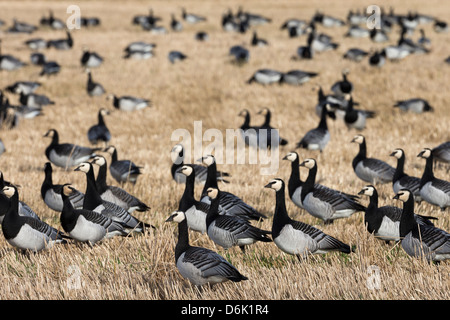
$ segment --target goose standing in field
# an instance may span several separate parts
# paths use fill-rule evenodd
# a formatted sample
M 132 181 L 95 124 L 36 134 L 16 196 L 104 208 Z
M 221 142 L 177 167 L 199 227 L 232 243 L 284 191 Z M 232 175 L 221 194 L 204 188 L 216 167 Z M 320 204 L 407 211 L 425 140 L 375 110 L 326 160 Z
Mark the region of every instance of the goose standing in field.
M 393 190 L 396 195 L 401 189 L 408 189 L 413 193 L 415 201 L 420 203 L 422 200 L 420 196 L 420 178 L 415 177 L 407 175 L 404 171 L 405 154 L 403 149 L 397 148 L 389 155 L 397 158 L 397 166 L 394 175 L 392 183 L 393 183 Z
M 174 180 L 178 183 L 186 183 L 186 175 L 182 173 L 176 171 L 184 165 L 184 148 L 181 144 L 177 144 L 172 148 L 171 153 L 172 160 L 171 173 Z M 191 164 L 195 171 L 195 183 L 205 183 L 207 175 L 207 167 L 202 165 L 195 164 Z M 229 182 L 223 178 L 225 177 L 230 177 L 230 173 L 218 171 L 217 174 L 217 180 L 220 181 Z
M 180 21 L 176 19 L 174 14 L 171 14 L 171 29 L 174 31 L 178 32 L 183 30 L 183 26 L 181 22 Z
M 68 50 L 72 48 L 74 43 L 73 40 L 73 39 L 69 31 L 67 29 L 66 31 L 66 38 L 64 39 L 51 40 L 47 41 L 47 48 L 52 48 L 52 47 L 58 50 Z
M 281 83 L 285 83 L 293 85 L 301 85 L 305 83 L 318 76 L 318 73 L 312 72 L 308 72 L 300 70 L 290 70 L 282 75 L 282 77 L 280 81 Z
M 92 161 L 92 164 L 98 165 L 99 169 L 95 180 L 98 193 L 103 200 L 113 203 L 121 207 L 131 213 L 135 211 L 142 212 L 148 211 L 151 208 L 136 197 L 130 194 L 122 188 L 115 186 L 107 185 L 107 164 L 106 159 L 102 156 L 95 156 Z
M 255 81 L 261 84 L 267 85 L 270 84 L 274 83 L 278 83 L 282 80 L 283 73 L 275 70 L 269 69 L 258 69 L 247 82 L 249 84 L 253 83 Z
M 100 96 L 104 94 L 106 92 L 104 88 L 100 83 L 96 82 L 93 81 L 92 76 L 90 69 L 86 69 L 86 73 L 88 74 L 88 78 L 86 88 L 88 95 L 92 97 L 93 96 Z
M 85 68 L 96 68 L 100 66 L 103 62 L 104 58 L 99 55 L 98 53 L 91 51 L 87 48 L 83 48 L 83 53 L 80 60 L 81 66 Z
M 204 248 L 191 246 L 189 243 L 189 232 L 185 214 L 181 211 L 176 211 L 169 216 L 166 222 L 174 221 L 178 223 L 178 238 L 175 250 L 175 263 L 181 275 L 195 285 L 200 286 L 207 284 L 211 285 L 224 282 L 230 280 L 234 282 L 238 282 L 249 279 L 244 276 L 232 265 L 225 259 L 214 251 Z
M 111 140 L 111 134 L 104 120 L 104 117 L 110 114 L 110 112 L 104 108 L 101 108 L 98 112 L 97 116 L 98 120 L 97 124 L 94 125 L 89 128 L 87 134 L 88 139 L 90 143 L 96 145 L 99 141 L 103 141 L 106 147 L 107 143 Z
M 6 213 L 2 222 L 2 230 L 6 240 L 9 244 L 22 250 L 29 250 L 36 252 L 46 249 L 51 248 L 54 244 L 66 242 L 64 238 L 68 238 L 65 235 L 49 225 L 38 219 L 32 217 L 19 215 L 19 198 L 17 188 L 11 185 L 12 186 L 5 186 L 2 190 L 3 193 L 10 201 L 8 212 Z
M 437 146 L 432 149 L 432 153 L 434 161 L 446 163 L 450 163 L 450 141 L 447 141 Z
M 30 34 L 37 30 L 38 29 L 37 26 L 24 22 L 18 21 L 18 20 L 14 18 L 13 21 L 13 26 L 11 26 L 8 30 L 8 32 L 13 33 L 26 33 Z
M 371 185 L 368 185 L 361 190 L 357 195 L 365 195 L 369 197 L 370 201 L 365 211 L 364 222 L 368 232 L 372 234 L 378 239 L 383 240 L 387 243 L 391 241 L 400 241 L 400 224 L 402 213 L 402 209 L 394 206 L 378 206 L 378 193 L 375 187 Z M 423 216 L 414 214 L 414 218 L 417 223 L 421 225 L 434 225 L 429 219 L 435 219 L 437 218 Z
M 220 210 L 224 212 L 224 214 L 241 216 L 242 217 L 249 220 L 259 220 L 267 217 L 264 215 L 237 196 L 229 192 L 222 191 L 220 195 L 220 199 L 219 206 Z M 207 189 L 211 187 L 218 189 L 217 174 L 217 166 L 216 162 L 215 157 L 211 155 L 208 155 L 201 158 L 201 160 L 208 168 L 207 179 L 203 188 L 202 195 L 206 194 Z M 202 196 L 201 201 L 210 204 L 210 199 L 206 196 Z
M 357 135 L 352 139 L 351 143 L 355 143 L 359 144 L 359 152 L 354 158 L 352 162 L 352 166 L 357 177 L 364 181 L 369 183 L 373 185 L 379 184 L 392 183 L 395 172 L 395 168 L 394 168 L 387 163 L 381 160 L 373 158 L 367 158 L 367 153 L 366 140 L 363 135 Z
M 32 81 L 18 81 L 6 87 L 6 90 L 13 93 L 19 94 L 22 92 L 25 94 L 33 93 L 36 90 L 41 86 L 41 83 Z
M 426 225 L 418 225 L 414 219 L 414 201 L 412 193 L 408 189 L 404 189 L 398 192 L 394 198 L 404 202 L 400 225 L 400 234 L 402 247 L 408 255 L 413 257 L 424 258 L 431 262 L 431 261 L 438 262 L 446 260 L 450 258 L 450 234 L 447 232 L 434 226 Z
M 130 160 L 118 160 L 117 149 L 113 146 L 109 146 L 103 150 L 111 155 L 110 172 L 112 176 L 117 182 L 121 183 L 130 182 L 134 184 L 137 182 L 138 176 L 142 173 L 141 169 L 144 167 L 138 166 Z
M 410 111 L 416 113 L 430 112 L 434 111 L 434 109 L 429 103 L 429 102 L 424 99 L 420 98 L 413 98 L 411 99 L 405 100 L 401 100 L 397 101 L 394 107 L 398 107 L 400 110 L 405 111 Z
M 179 51 L 170 51 L 168 55 L 168 57 L 169 61 L 173 64 L 179 61 L 182 61 L 186 59 L 188 57 L 185 54 Z
M 272 148 L 272 140 L 277 141 L 279 141 L 279 145 L 283 146 L 288 144 L 287 140 L 279 136 L 278 129 L 272 127 L 270 123 L 272 114 L 269 108 L 263 108 L 256 114 L 263 115 L 265 118 L 264 122 L 260 127 L 259 125 L 259 130 L 263 129 L 267 130 L 267 143 L 268 147 Z
M 322 108 L 322 113 L 319 125 L 315 128 L 308 131 L 297 144 L 295 148 L 303 148 L 309 150 L 319 150 L 321 153 L 328 143 L 330 139 L 330 135 L 327 124 L 327 118 L 329 110 L 329 105 L 325 104 Z M 335 113 L 330 113 L 330 116 L 333 117 Z
M 251 45 L 254 46 L 256 46 L 263 47 L 268 45 L 268 41 L 264 39 L 258 37 L 256 30 L 255 32 L 254 30 L 253 36 L 251 41 Z
M 86 176 L 86 189 L 83 204 L 83 209 L 90 210 L 97 212 L 112 219 L 112 220 L 120 222 L 128 233 L 134 232 L 141 233 L 147 228 L 154 227 L 149 224 L 143 222 L 139 220 L 122 207 L 113 203 L 102 199 L 97 188 L 95 179 L 93 165 L 90 163 L 86 162 L 79 165 L 74 171 L 79 171 L 84 172 Z
M 150 100 L 141 98 L 138 98 L 130 96 L 126 96 L 118 97 L 112 94 L 107 95 L 107 100 L 113 100 L 113 104 L 114 108 L 124 111 L 132 111 L 141 110 L 149 106 L 151 102 Z
M 351 94 L 353 90 L 353 84 L 347 79 L 348 71 L 346 70 L 342 72 L 342 75 L 343 79 L 334 83 L 331 87 L 331 91 L 340 96 L 344 96 L 348 94 Z
M 61 212 L 63 207 L 63 201 L 61 197 L 61 188 L 64 186 L 60 184 L 53 184 L 52 174 L 53 170 L 50 162 L 46 162 L 44 166 L 45 177 L 43 182 L 41 186 L 41 196 L 45 204 L 51 209 L 58 212 Z M 68 194 L 69 199 L 75 209 L 81 209 L 83 206 L 84 194 L 72 187 L 70 195 Z
M 242 137 L 246 145 L 251 146 L 257 148 L 261 145 L 264 146 L 262 145 L 264 144 L 259 142 L 260 138 L 259 137 L 259 127 L 251 126 L 250 125 L 250 113 L 247 109 L 243 109 L 237 116 L 244 117 L 244 122 L 241 126 L 240 128 L 242 131 Z
M 420 195 L 422 199 L 433 205 L 439 206 L 443 212 L 447 207 L 450 207 L 450 182 L 442 179 L 435 178 L 433 171 L 433 155 L 432 150 L 428 148 L 424 148 L 417 156 L 426 159 L 426 163 L 425 167 L 420 183 Z
M 358 203 L 355 198 L 339 191 L 328 188 L 317 188 L 315 183 L 317 172 L 317 162 L 313 159 L 307 159 L 299 165 L 309 169 L 308 176 L 302 187 L 301 194 L 301 198 L 304 209 L 313 216 L 321 219 L 326 223 L 332 223 L 335 219 L 346 218 L 359 211 L 365 211 L 365 207 Z
M 300 260 L 310 254 L 323 254 L 332 251 L 337 251 L 347 253 L 352 253 L 350 246 L 333 237 L 326 234 L 320 230 L 302 222 L 291 219 L 288 215 L 285 202 L 285 187 L 283 179 L 273 179 L 264 187 L 276 190 L 276 204 L 271 233 L 273 241 L 279 249 L 288 254 L 296 256 Z
M 72 193 L 70 185 L 65 184 L 61 189 L 61 196 L 63 200 L 63 209 L 60 216 L 61 225 L 66 233 L 75 240 L 81 242 L 86 242 L 93 245 L 102 240 L 114 237 L 115 236 L 125 236 L 128 234 L 125 230 L 123 225 L 118 221 L 113 220 L 106 216 L 94 211 L 83 209 L 74 209 L 68 195 Z
M 182 8 L 182 17 L 187 23 L 192 24 L 193 24 L 206 21 L 207 20 L 205 17 L 191 13 L 186 12 L 185 8 Z
M 40 73 L 39 72 L 39 76 L 43 76 L 48 75 L 46 76 L 54 75 L 58 74 L 60 72 L 61 68 L 61 67 L 57 62 L 53 61 L 51 61 L 44 63 L 44 64 Z
M 375 117 L 376 113 L 375 111 L 367 110 L 355 109 L 354 106 L 353 97 L 350 95 L 345 112 L 344 122 L 348 129 L 355 129 L 361 131 L 365 129 L 367 120 Z
M 303 46 L 299 46 L 297 49 L 296 53 L 297 55 L 293 58 L 295 59 L 299 58 L 300 59 L 313 59 L 314 55 L 314 50 L 312 46 L 314 39 L 314 34 L 311 32 L 310 32 L 307 39 L 307 44 Z M 311 29 L 306 29 L 309 30 Z
M 50 129 L 44 136 L 52 139 L 51 143 L 48 146 L 45 151 L 46 156 L 50 162 L 57 166 L 65 169 L 76 166 L 83 162 L 87 161 L 95 156 L 95 152 L 101 150 L 101 148 L 92 148 L 80 146 L 75 144 L 67 143 L 59 143 L 59 135 L 56 129 Z
M 1 53 L 2 46 L 1 39 L 0 42 L 0 70 L 4 70 L 11 71 L 19 69 L 26 65 L 27 64 L 21 61 L 17 58 L 11 55 L 5 55 Z
M 30 61 L 33 65 L 40 66 L 44 65 L 46 63 L 46 59 L 45 55 L 41 53 L 35 53 L 37 52 L 30 54 Z
M 211 202 L 206 218 L 206 228 L 208 237 L 216 244 L 222 247 L 226 250 L 234 246 L 238 246 L 245 254 L 245 246 L 250 245 L 258 241 L 265 242 L 270 242 L 272 241 L 267 235 L 272 232 L 263 230 L 252 225 L 246 220 L 237 216 L 220 215 L 219 212 L 220 190 L 215 188 L 207 188 L 207 194 Z

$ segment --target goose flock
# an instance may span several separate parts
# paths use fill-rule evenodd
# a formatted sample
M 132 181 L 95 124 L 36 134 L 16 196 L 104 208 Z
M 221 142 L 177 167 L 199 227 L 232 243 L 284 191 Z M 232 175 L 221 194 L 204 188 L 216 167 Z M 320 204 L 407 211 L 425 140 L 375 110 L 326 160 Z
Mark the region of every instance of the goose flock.
M 241 79 L 243 88 L 256 85 L 304 86 L 311 81 L 317 81 L 317 104 L 302 112 L 318 115 L 317 122 L 296 131 L 298 138 L 293 145 L 271 122 L 274 111 L 267 107 L 260 108 L 261 125 L 254 125 L 249 110 L 243 107 L 237 115 L 245 119 L 239 129 L 247 147 L 283 152 L 282 159 L 291 162 L 291 176 L 268 178 L 265 187 L 274 191 L 273 212 L 261 212 L 257 203 L 247 203 L 233 188 L 232 175 L 219 169 L 215 155 L 206 154 L 198 160 L 201 164 L 185 163 L 185 147 L 181 143 L 167 147 L 173 162 L 167 164 L 167 173 L 174 185 L 184 184 L 184 193 L 176 199 L 177 206 L 165 221 L 178 223 L 178 238 L 174 253 L 177 268 L 182 276 L 198 286 L 229 281 L 237 282 L 248 280 L 233 264 L 212 249 L 192 246 L 189 241 L 190 233 L 197 232 L 225 251 L 238 246 L 244 255 L 247 248 L 259 243 L 264 246 L 274 245 L 286 254 L 295 256 L 302 264 L 308 255 L 335 251 L 350 255 L 359 248 L 340 240 L 339 234 L 326 234 L 319 226 L 346 219 L 359 212 L 364 213 L 364 225 L 368 232 L 382 241 L 399 243 L 408 255 L 437 263 L 450 259 L 450 233 L 435 226 L 437 217 L 421 214 L 421 203 L 425 202 L 445 213 L 450 205 L 450 182 L 447 171 L 435 170 L 450 165 L 450 143 L 444 135 L 440 144 L 432 147 L 418 146 L 418 158 L 423 159 L 423 174 L 420 178 L 409 175 L 405 160 L 407 156 L 402 145 L 384 154 L 397 159 L 396 167 L 389 165 L 376 149 L 369 149 L 374 136 L 366 137 L 365 133 L 379 115 L 379 110 L 365 108 L 364 103 L 356 101 L 358 76 L 345 69 L 339 74 L 326 95 L 320 84 L 321 73 L 315 71 L 295 69 L 282 71 L 262 66 Z M 150 205 L 131 192 L 148 164 L 134 162 L 133 157 L 113 145 L 115 132 L 107 127 L 110 111 L 121 112 L 123 117 L 135 112 L 143 112 L 154 103 L 150 98 L 114 94 L 94 80 L 96 71 L 104 64 L 103 54 L 84 47 L 78 62 L 87 75 L 86 94 L 92 99 L 104 96 L 112 108 L 103 107 L 92 113 L 92 125 L 83 135 L 90 145 L 80 145 L 69 141 L 66 133 L 56 129 L 50 124 L 43 137 L 51 140 L 41 155 L 47 159 L 43 164 L 41 199 L 49 209 L 59 213 L 61 230 L 42 221 L 29 205 L 19 200 L 20 182 L 0 174 L 0 216 L 3 235 L 10 245 L 20 250 L 38 252 L 62 243 L 85 242 L 92 246 L 114 237 L 129 237 L 156 229 L 151 221 L 142 221 L 135 216 L 135 212 L 150 212 Z M 350 63 L 366 63 L 368 68 L 382 68 L 387 64 L 433 54 L 432 45 L 425 32 L 426 25 L 432 25 L 432 32 L 441 35 L 448 31 L 447 23 L 438 18 L 411 12 L 399 15 L 392 10 L 381 13 L 381 28 L 367 29 L 367 15 L 350 9 L 345 20 L 318 11 L 307 19 L 288 19 L 280 26 L 280 35 L 288 30 L 288 37 L 300 43 L 291 61 L 314 60 L 318 55 L 336 54 L 341 44 L 318 28 L 348 28 L 341 39 L 356 38 L 385 46 L 371 51 L 351 47 L 342 57 Z M 29 64 L 2 50 L 5 39 L 0 41 L 0 71 L 10 73 L 37 65 L 41 67 L 40 77 L 59 77 L 63 62 L 47 61 L 46 53 L 55 50 L 63 53 L 72 50 L 79 39 L 50 9 L 49 15 L 41 18 L 38 26 L 15 20 L 6 33 L 28 35 L 22 47 L 32 51 Z M 45 116 L 44 109 L 57 107 L 58 101 L 35 91 L 46 89 L 46 84 L 29 80 L 8 84 L 0 93 L 0 126 L 4 131 L 24 127 L 22 120 Z M 353 159 L 344 170 L 356 180 L 367 184 L 363 189 L 351 190 L 350 186 L 335 189 L 320 183 L 317 177 L 328 148 L 333 148 L 333 134 L 329 126 L 340 121 L 353 137 L 348 146 L 359 145 Z M 225 55 L 232 56 L 231 64 L 240 67 L 250 62 L 252 49 L 262 50 L 275 44 L 277 39 L 267 39 L 256 28 L 274 23 L 271 18 L 246 11 L 241 6 L 234 15 L 231 9 L 224 13 L 219 23 L 221 31 L 240 34 L 251 33 L 247 45 L 237 45 L 224 49 Z M 169 29 L 162 26 L 163 18 L 155 15 L 152 9 L 146 14 L 133 16 L 132 23 L 153 34 L 181 33 L 191 25 L 211 23 L 211 19 L 182 8 L 181 12 L 171 14 Z M 421 114 L 448 107 L 431 104 L 420 96 L 392 102 L 393 112 Z M 121 59 L 129 60 L 161 59 L 156 53 L 158 44 L 135 40 L 127 46 Z M 53 184 L 53 170 L 80 171 L 86 179 L 86 190 L 79 190 L 70 183 Z M 402 202 L 401 206 L 387 205 L 379 206 L 379 191 L 382 184 L 392 184 L 392 198 Z M 286 198 L 300 211 L 308 214 L 319 221 L 317 227 L 292 218 L 286 203 Z M 182 65 L 196 59 L 195 55 L 172 49 L 166 56 L 171 64 Z M 54 39 L 33 38 L 32 33 L 41 28 L 51 28 L 65 35 Z M 83 27 L 94 28 L 102 24 L 100 18 L 84 18 L 79 21 Z M 200 30 L 194 37 L 200 42 L 209 42 L 210 34 Z M 262 229 L 255 223 L 272 219 L 271 231 Z M 12 141 L 2 141 L 0 153 L 5 152 Z M 309 172 L 305 181 L 300 178 L 300 166 Z M 196 199 L 195 186 L 202 186 L 201 198 Z M 370 199 L 366 207 L 360 201 L 365 195 Z M 400 35 L 394 45 L 388 40 L 394 38 L 398 30 Z M 443 68 L 448 68 L 448 58 L 442 57 Z M 416 41 L 411 37 L 419 32 L 421 37 Z M 308 157 L 300 160 L 301 152 L 308 153 Z M 14 97 L 19 105 L 10 104 Z

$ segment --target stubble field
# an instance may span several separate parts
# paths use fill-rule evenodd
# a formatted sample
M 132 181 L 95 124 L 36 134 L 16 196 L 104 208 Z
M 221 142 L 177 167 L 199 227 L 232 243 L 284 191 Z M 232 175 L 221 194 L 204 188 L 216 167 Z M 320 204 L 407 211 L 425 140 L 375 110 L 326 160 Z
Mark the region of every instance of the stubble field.
M 429 25 L 424 28 L 432 43 L 432 53 L 408 57 L 399 63 L 388 63 L 381 69 L 371 68 L 365 59 L 361 64 L 345 60 L 341 57 L 351 46 L 368 50 L 381 47 L 367 39 L 343 38 L 348 26 L 328 29 L 318 25 L 319 30 L 332 36 L 340 45 L 336 51 L 318 54 L 312 61 L 291 61 L 298 46 L 306 43 L 305 36 L 291 39 L 279 28 L 286 19 L 294 17 L 309 20 L 319 7 L 314 1 L 277 1 L 152 1 L 78 1 L 82 15 L 100 17 L 102 26 L 73 30 L 74 46 L 70 51 L 43 50 L 48 59 L 58 61 L 62 67 L 60 74 L 47 79 L 39 77 L 40 68 L 31 65 L 13 72 L 1 71 L 0 88 L 22 79 L 43 82 L 37 92 L 48 95 L 56 104 L 45 107 L 43 116 L 32 120 L 22 120 L 17 128 L 0 132 L 7 151 L 0 158 L 0 168 L 6 180 L 20 185 L 20 198 L 50 224 L 60 229 L 59 214 L 49 209 L 40 198 L 40 188 L 44 178 L 45 148 L 51 142 L 42 136 L 52 127 L 59 131 L 61 141 L 89 145 L 86 132 L 96 121 L 98 108 L 105 107 L 113 112 L 105 120 L 112 134 L 111 144 L 117 147 L 119 158 L 127 158 L 144 167 L 144 172 L 135 186 L 125 185 L 126 189 L 152 207 L 149 212 L 135 214 L 139 218 L 156 226 L 158 230 L 139 236 L 110 239 L 92 248 L 71 243 L 36 254 L 20 254 L 0 236 L 0 299 L 49 299 L 242 300 L 301 300 L 334 299 L 356 300 L 401 299 L 446 300 L 450 298 L 449 262 L 434 265 L 409 257 L 398 244 L 388 245 L 367 233 L 362 212 L 327 226 L 297 207 L 286 197 L 288 212 L 292 218 L 311 224 L 357 248 L 351 255 L 334 253 L 310 257 L 303 263 L 283 253 L 272 243 L 257 243 L 248 248 L 245 256 L 237 247 L 224 252 L 204 235 L 190 232 L 190 243 L 212 249 L 222 254 L 249 280 L 238 283 L 229 282 L 199 291 L 180 275 L 175 265 L 176 224 L 164 222 L 176 208 L 185 187 L 172 181 L 170 150 L 177 141 L 171 141 L 172 131 L 182 128 L 193 132 L 194 121 L 202 121 L 203 129 L 214 128 L 222 130 L 238 128 L 244 120 L 237 116 L 242 109 L 248 109 L 252 115 L 251 124 L 263 123 L 263 118 L 255 113 L 265 106 L 272 110 L 272 123 L 290 143 L 279 150 L 279 169 L 275 176 L 260 175 L 260 165 L 219 164 L 218 169 L 231 173 L 230 184 L 219 184 L 220 188 L 232 192 L 269 217 L 258 226 L 270 231 L 275 203 L 275 193 L 263 187 L 273 178 L 289 179 L 290 163 L 281 160 L 310 128 L 317 126 L 319 120 L 313 111 L 317 101 L 316 85 L 321 85 L 327 94 L 333 82 L 341 79 L 341 71 L 346 68 L 354 85 L 354 98 L 362 108 L 378 112 L 363 132 L 368 142 L 368 155 L 396 164 L 390 153 L 396 148 L 404 148 L 406 155 L 406 172 L 421 177 L 425 162 L 415 156 L 425 147 L 433 147 L 450 139 L 450 122 L 449 65 L 443 62 L 449 55 L 449 34 L 436 34 Z M 356 195 L 366 184 L 354 175 L 351 162 L 359 147 L 349 142 L 357 132 L 347 129 L 341 121 L 329 122 L 331 141 L 322 154 L 298 149 L 301 160 L 312 156 L 318 163 L 318 176 L 322 184 Z M 106 60 L 100 68 L 92 70 L 94 79 L 102 84 L 109 93 L 147 98 L 153 102 L 150 108 L 134 112 L 115 111 L 105 96 L 92 98 L 87 95 L 85 88 L 87 77 L 79 63 L 84 45 L 101 54 Z M 38 25 L 39 19 L 51 9 L 61 19 L 67 18 L 66 9 L 73 2 L 59 1 L 1 1 L 0 18 L 10 25 L 14 17 Z M 240 4 L 246 10 L 272 18 L 272 23 L 256 27 L 259 35 L 269 41 L 269 47 L 250 48 L 251 30 L 245 34 L 223 32 L 220 23 L 222 14 L 230 8 L 235 12 Z M 255 70 L 266 67 L 282 71 L 298 69 L 320 73 L 318 77 L 301 86 L 246 84 Z M 29 62 L 30 51 L 23 42 L 36 36 L 46 39 L 64 38 L 64 32 L 41 28 L 31 35 L 1 33 L 2 51 Z M 450 18 L 450 5 L 440 2 L 400 1 L 392 4 L 398 14 L 411 10 L 445 19 Z M 170 31 L 164 35 L 155 35 L 131 24 L 133 16 L 147 13 L 151 7 Z M 123 60 L 123 50 L 131 41 L 147 41 L 157 44 L 155 57 L 144 61 Z M 403 113 L 392 107 L 395 101 L 421 96 L 429 101 L 436 111 L 422 114 Z M 361 8 L 374 3 L 356 1 L 320 1 L 320 10 L 344 20 L 349 9 Z M 169 29 L 171 13 L 180 19 L 182 5 L 188 10 L 208 17 L 208 21 L 197 25 L 184 25 L 183 32 L 175 33 Z M 436 227 L 450 231 L 449 213 L 424 202 L 415 208 L 419 214 L 437 216 Z M 54 182 L 71 183 L 79 190 L 85 190 L 85 175 L 72 170 L 54 169 Z M 241 68 L 229 62 L 228 49 L 235 44 L 245 44 L 250 50 L 250 61 Z M 401 205 L 393 199 L 392 184 L 379 185 L 380 204 Z M 181 50 L 189 58 L 173 66 L 167 59 L 169 50 Z M 197 42 L 193 36 L 200 30 L 208 32 L 210 41 Z M 434 174 L 442 179 L 450 180 L 448 171 L 442 166 Z M 390 43 L 395 43 L 399 32 L 396 28 L 392 33 Z M 377 5 L 389 7 L 388 1 L 379 1 Z M 9 94 L 11 102 L 17 103 L 17 96 Z M 200 197 L 201 187 L 196 185 L 196 196 Z M 304 180 L 307 172 L 301 169 L 301 175 Z M 109 184 L 117 184 L 108 176 Z M 360 200 L 367 205 L 367 197 Z

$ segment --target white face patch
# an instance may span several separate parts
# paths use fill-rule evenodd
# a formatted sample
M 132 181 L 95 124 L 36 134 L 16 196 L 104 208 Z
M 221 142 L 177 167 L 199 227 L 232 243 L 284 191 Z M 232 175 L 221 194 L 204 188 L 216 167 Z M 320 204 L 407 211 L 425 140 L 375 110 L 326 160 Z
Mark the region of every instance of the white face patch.
M 363 188 L 363 193 L 368 196 L 373 196 L 374 192 L 374 188 L 369 186 L 370 187 L 367 187 Z
M 180 211 L 176 211 L 172 213 L 173 219 L 173 221 L 177 222 L 178 223 L 179 223 L 185 220 L 185 216 L 184 212 Z
M 269 187 L 277 191 L 279 191 L 282 187 L 282 183 L 281 181 L 277 179 L 274 179 L 270 181 L 271 186 Z
M 406 190 L 403 190 L 399 192 L 398 195 L 399 200 L 404 201 L 402 202 L 406 202 L 409 198 L 410 194 L 410 192 Z
M 398 149 L 395 149 L 393 152 L 393 156 L 397 158 L 398 159 L 400 159 L 401 158 L 403 154 L 402 150 Z
M 11 187 L 7 186 L 5 186 L 2 191 L 8 198 L 10 198 L 14 195 L 15 191 L 15 189 Z
M 172 152 L 175 153 L 179 154 L 180 153 L 182 152 L 183 148 L 180 144 L 175 145 L 172 149 Z
M 54 131 L 53 130 L 49 130 L 45 135 L 47 137 L 53 138 L 54 134 Z
M 72 192 L 72 190 L 70 186 L 69 185 L 65 185 L 63 188 L 63 191 L 64 195 L 69 196 Z
M 102 116 L 104 116 L 109 115 L 109 111 L 105 109 L 103 109 L 100 111 Z
M 192 167 L 188 166 L 186 166 L 186 165 L 181 168 L 181 173 L 187 176 L 190 176 L 191 175 L 193 171 Z
M 215 199 L 217 197 L 218 193 L 218 189 L 214 188 L 208 188 L 207 191 L 208 196 L 212 199 Z
M 425 158 L 429 158 L 431 154 L 431 150 L 429 149 L 426 149 L 422 150 L 422 157 Z
M 247 110 L 242 110 L 239 114 L 239 116 L 245 117 L 245 115 L 246 117 L 248 113 Z
M 95 157 L 93 162 L 98 165 L 101 166 L 105 165 L 106 162 L 104 158 L 102 157 L 97 156 Z
M 352 142 L 357 142 L 355 143 L 362 144 L 364 141 L 364 136 L 360 135 L 356 135 L 353 139 Z
M 304 162 L 305 167 L 309 168 L 310 169 L 314 167 L 316 162 L 315 161 L 314 159 L 306 159 Z
M 211 155 L 210 155 L 203 157 L 203 160 L 202 160 L 204 164 L 206 164 L 208 166 L 212 165 L 214 162 L 214 157 Z
M 290 154 L 289 152 L 286 156 L 286 159 L 292 162 L 296 160 L 297 158 L 297 154 L 292 152 Z
M 77 168 L 81 171 L 87 173 L 89 171 L 90 167 L 88 163 L 83 163 Z

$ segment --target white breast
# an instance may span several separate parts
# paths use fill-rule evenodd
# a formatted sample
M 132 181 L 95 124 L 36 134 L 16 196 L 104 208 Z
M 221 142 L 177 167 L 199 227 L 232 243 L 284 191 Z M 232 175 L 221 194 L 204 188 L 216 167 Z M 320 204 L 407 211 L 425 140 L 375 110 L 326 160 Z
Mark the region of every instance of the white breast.
M 318 248 L 317 243 L 308 235 L 300 231 L 295 229 L 289 224 L 286 224 L 283 228 L 278 236 L 274 239 L 274 243 L 283 251 L 289 254 L 296 255 L 303 255 L 309 253 L 314 253 Z

